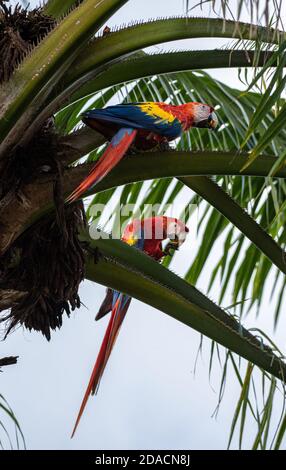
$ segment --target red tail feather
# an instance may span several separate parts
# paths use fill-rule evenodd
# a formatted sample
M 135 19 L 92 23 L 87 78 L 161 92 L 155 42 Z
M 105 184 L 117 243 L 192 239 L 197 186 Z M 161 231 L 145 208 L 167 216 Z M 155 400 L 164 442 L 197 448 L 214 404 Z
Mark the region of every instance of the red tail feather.
M 83 399 L 81 405 L 75 424 L 71 437 L 72 438 L 74 436 L 87 402 L 90 395 L 95 393 L 99 385 L 101 378 L 110 355 L 118 334 L 121 325 L 124 318 L 129 305 L 131 299 L 129 299 L 121 309 L 122 293 L 118 298 L 115 305 L 112 310 L 112 312 L 102 344 L 96 361 Z
M 113 138 L 106 150 L 100 159 L 95 165 L 89 174 L 81 184 L 70 194 L 66 200 L 67 203 L 71 203 L 80 198 L 82 194 L 102 180 L 123 157 L 134 140 L 138 130 L 133 130 L 125 128 L 121 128 Z

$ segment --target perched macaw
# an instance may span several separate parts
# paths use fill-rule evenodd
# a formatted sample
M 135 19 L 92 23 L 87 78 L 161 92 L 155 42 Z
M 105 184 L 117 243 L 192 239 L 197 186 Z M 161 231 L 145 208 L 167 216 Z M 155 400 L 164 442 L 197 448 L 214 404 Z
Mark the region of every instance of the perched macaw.
M 214 108 L 206 104 L 192 102 L 181 105 L 169 105 L 162 102 L 143 102 L 110 106 L 103 109 L 93 109 L 83 113 L 83 122 L 90 127 L 104 135 L 111 143 L 85 179 L 68 197 L 65 201 L 70 203 L 79 198 L 82 194 L 102 180 L 121 159 L 132 145 L 137 150 L 147 150 L 169 142 L 179 137 L 185 131 L 193 127 L 215 129 L 218 123 Z
M 187 226 L 178 219 L 164 216 L 150 217 L 143 220 L 136 219 L 125 228 L 122 238 L 124 242 L 141 250 L 158 261 L 164 256 L 168 254 L 171 248 L 178 249 L 184 242 L 189 230 Z M 89 381 L 74 427 L 72 434 L 73 437 L 85 408 L 89 395 L 96 393 L 102 376 L 116 339 L 121 325 L 124 319 L 132 298 L 127 295 L 108 288 L 105 298 L 96 316 L 96 320 L 98 320 L 111 311 L 111 315 L 104 338 Z M 168 240 L 165 248 L 161 245 L 164 240 Z

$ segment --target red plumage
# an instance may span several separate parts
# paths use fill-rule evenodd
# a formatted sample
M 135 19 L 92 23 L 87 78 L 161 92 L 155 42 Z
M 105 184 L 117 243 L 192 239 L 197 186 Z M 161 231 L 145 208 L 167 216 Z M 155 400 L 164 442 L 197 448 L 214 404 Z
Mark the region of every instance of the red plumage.
M 85 179 L 69 196 L 66 200 L 66 202 L 71 203 L 76 200 L 84 193 L 104 178 L 110 171 L 122 158 L 132 143 L 135 137 L 137 132 L 136 130 L 131 130 L 129 133 L 129 129 L 121 129 L 118 133 L 118 139 L 113 143 L 111 142 L 101 158 L 92 169 L 88 176 Z

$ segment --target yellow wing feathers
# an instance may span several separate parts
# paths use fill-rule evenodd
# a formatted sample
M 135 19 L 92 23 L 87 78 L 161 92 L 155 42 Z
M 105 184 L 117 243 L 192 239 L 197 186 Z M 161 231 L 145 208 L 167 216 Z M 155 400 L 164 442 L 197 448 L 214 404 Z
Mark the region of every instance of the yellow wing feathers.
M 158 104 L 151 102 L 147 102 L 139 105 L 141 111 L 150 116 L 158 118 L 159 121 L 166 121 L 170 123 L 171 123 L 176 119 L 174 115 L 162 109 Z

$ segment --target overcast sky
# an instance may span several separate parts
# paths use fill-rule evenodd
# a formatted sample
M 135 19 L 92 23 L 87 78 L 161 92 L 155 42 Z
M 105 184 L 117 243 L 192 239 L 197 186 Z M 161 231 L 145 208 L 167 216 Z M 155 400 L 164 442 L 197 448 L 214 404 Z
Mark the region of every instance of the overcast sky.
M 94 323 L 94 316 L 104 296 L 104 287 L 86 281 L 81 285 L 80 295 L 85 306 L 72 314 L 70 319 L 65 318 L 63 329 L 53 334 L 49 344 L 41 335 L 19 329 L 1 344 L 1 355 L 20 355 L 19 364 L 6 369 L 1 376 L 0 392 L 7 398 L 22 426 L 28 449 L 224 449 L 239 390 L 236 380 L 230 372 L 224 400 L 217 418 L 212 417 L 218 398 L 221 369 L 217 363 L 210 383 L 208 376 L 209 352 L 209 341 L 205 340 L 203 354 L 198 360 L 196 374 L 194 374 L 194 365 L 200 338 L 198 333 L 160 312 L 137 301 L 133 300 L 101 383 L 98 395 L 90 399 L 75 438 L 70 440 L 71 430 L 107 324 L 107 319 Z M 182 14 L 184 1 L 162 0 L 131 0 L 108 23 L 109 27 L 135 20 Z M 196 236 L 196 217 L 190 223 L 190 235 L 182 252 L 177 258 L 175 270 L 183 274 L 200 241 Z M 272 324 L 273 306 L 264 302 L 259 319 L 252 315 L 247 318 L 246 325 L 262 327 L 272 335 Z M 190 47 L 194 49 L 221 47 L 223 41 L 211 39 L 174 42 L 163 47 L 175 49 Z M 211 74 L 228 84 L 241 87 L 236 71 L 213 70 Z M 275 338 L 285 350 L 285 314 Z M 208 263 L 210 270 L 222 246 L 218 244 Z M 204 292 L 208 281 L 207 272 L 199 280 L 198 286 Z M 215 284 L 212 295 L 215 300 L 219 291 L 219 284 Z M 249 446 L 252 441 L 249 437 L 244 443 Z M 194 6 L 197 0 L 188 3 Z

